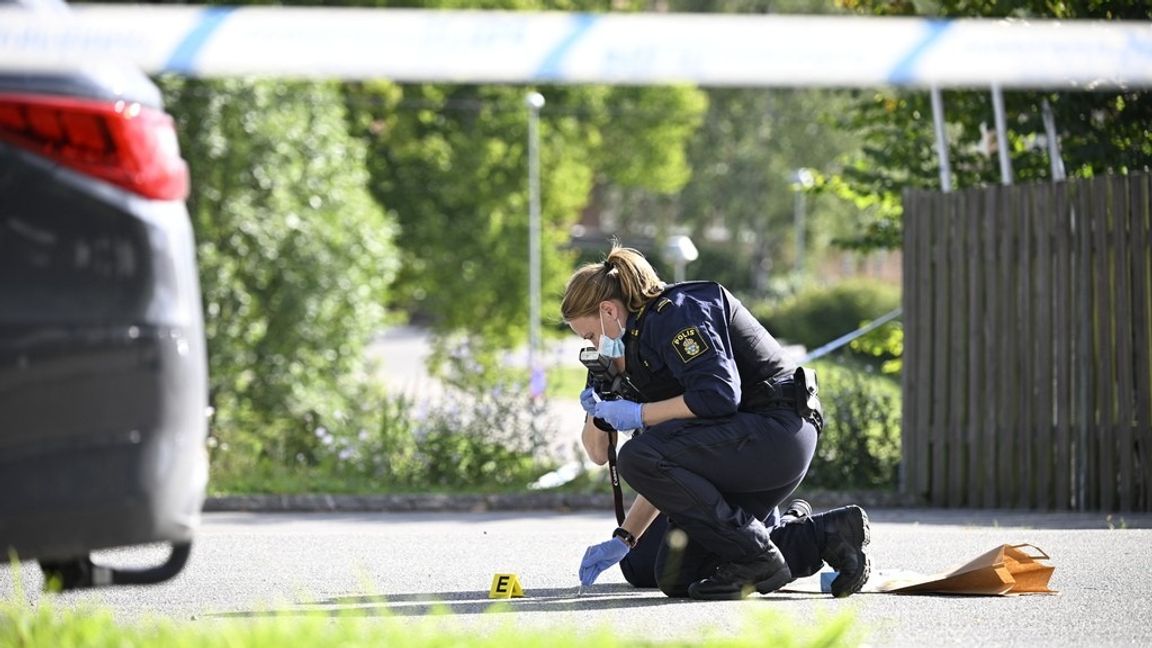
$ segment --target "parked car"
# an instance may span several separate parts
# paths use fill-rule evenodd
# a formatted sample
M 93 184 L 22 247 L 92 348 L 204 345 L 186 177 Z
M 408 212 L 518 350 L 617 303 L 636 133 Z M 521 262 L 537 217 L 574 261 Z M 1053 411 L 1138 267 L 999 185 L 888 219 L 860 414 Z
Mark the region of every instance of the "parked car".
M 207 377 L 205 343 L 193 235 L 185 203 L 190 181 L 171 117 L 163 109 L 160 91 L 143 73 L 130 67 L 93 64 L 82 72 L 53 74 L 0 72 L 0 560 L 34 560 L 65 588 L 161 581 L 182 570 L 198 523 L 207 481 Z M 110 568 L 92 564 L 92 550 L 150 543 L 171 543 L 171 557 L 157 568 Z M 63 2 L 40 0 L 0 0 L 0 7 L 44 11 L 68 11 Z

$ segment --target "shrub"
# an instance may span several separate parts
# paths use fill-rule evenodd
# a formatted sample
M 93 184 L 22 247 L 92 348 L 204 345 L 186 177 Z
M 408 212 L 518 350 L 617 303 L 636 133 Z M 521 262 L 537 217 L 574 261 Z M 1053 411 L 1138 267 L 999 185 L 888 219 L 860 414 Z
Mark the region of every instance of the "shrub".
M 455 489 L 522 488 L 541 474 L 554 467 L 545 457 L 546 436 L 540 423 L 544 411 L 537 401 L 528 399 L 524 393 L 502 392 L 498 388 L 485 394 L 449 394 L 443 403 L 471 402 L 471 408 L 444 406 L 430 410 L 427 417 L 416 422 L 418 483 L 428 487 Z
M 892 320 L 849 343 L 849 348 L 854 352 L 871 358 L 878 363 L 881 373 L 899 375 L 902 370 L 903 336 L 903 326 L 900 320 Z
M 251 453 L 227 452 L 223 445 L 214 449 L 213 492 L 383 492 L 429 490 L 455 491 L 520 489 L 555 466 L 547 451 L 555 434 L 555 423 L 547 416 L 545 400 L 529 398 L 523 376 L 504 377 L 500 372 L 468 374 L 462 370 L 476 362 L 464 350 L 457 350 L 450 365 L 457 366 L 443 383 L 444 392 L 420 397 L 387 394 L 380 385 L 365 380 L 348 387 L 346 404 L 323 417 L 314 413 L 300 424 L 308 427 L 296 435 L 296 454 L 284 461 Z
M 243 470 L 265 460 L 284 466 L 316 463 L 322 450 L 313 431 L 341 425 L 355 406 L 357 390 L 368 375 L 363 361 L 366 342 L 387 321 L 386 304 L 392 279 L 398 269 L 395 220 L 369 194 L 365 147 L 347 133 L 343 98 L 336 84 L 235 79 L 206 81 L 172 77 L 161 80 L 168 108 L 175 117 L 193 181 L 188 207 L 196 235 L 208 343 L 213 461 L 224 461 L 222 472 Z
M 861 324 L 872 320 L 900 306 L 900 290 L 899 286 L 863 279 L 852 279 L 832 286 L 806 290 L 775 305 L 765 302 L 749 304 L 753 314 L 779 339 L 814 349 L 858 328 Z
M 850 368 L 841 363 L 817 362 L 815 365 L 826 422 L 813 463 L 805 482 L 807 486 L 830 489 L 874 488 L 891 489 L 898 485 L 898 471 L 901 454 L 900 444 L 902 399 L 900 386 L 890 378 Z

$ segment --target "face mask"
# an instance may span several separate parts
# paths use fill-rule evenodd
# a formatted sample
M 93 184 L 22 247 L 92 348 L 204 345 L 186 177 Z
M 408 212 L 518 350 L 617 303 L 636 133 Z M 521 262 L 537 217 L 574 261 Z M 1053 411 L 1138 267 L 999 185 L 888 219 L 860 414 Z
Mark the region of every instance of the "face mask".
M 599 355 L 609 358 L 618 358 L 623 357 L 625 352 L 623 339 L 624 329 L 617 319 L 616 322 L 620 331 L 620 337 L 614 338 L 607 336 L 604 328 L 603 311 L 600 315 L 600 320 L 602 328 L 602 334 L 599 345 Z

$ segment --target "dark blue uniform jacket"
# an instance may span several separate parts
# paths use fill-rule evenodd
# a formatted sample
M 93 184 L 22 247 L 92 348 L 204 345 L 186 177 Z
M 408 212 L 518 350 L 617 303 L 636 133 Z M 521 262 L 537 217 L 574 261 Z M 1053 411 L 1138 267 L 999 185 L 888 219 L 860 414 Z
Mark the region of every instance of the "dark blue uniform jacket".
M 740 409 L 746 395 L 755 385 L 789 376 L 794 367 L 787 366 L 781 345 L 727 289 L 717 283 L 700 281 L 671 285 L 639 312 L 629 315 L 625 340 L 627 374 L 648 403 L 682 394 L 688 407 L 697 416 L 703 418 L 726 416 Z

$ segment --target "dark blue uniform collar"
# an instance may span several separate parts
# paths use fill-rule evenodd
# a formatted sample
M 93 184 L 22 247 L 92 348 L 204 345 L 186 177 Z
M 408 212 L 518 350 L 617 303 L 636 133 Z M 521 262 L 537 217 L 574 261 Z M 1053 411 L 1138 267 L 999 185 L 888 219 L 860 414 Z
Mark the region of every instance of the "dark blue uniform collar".
M 648 301 L 639 311 L 629 314 L 627 325 L 628 330 L 637 329 L 640 321 L 648 311 L 662 312 L 666 308 L 674 303 L 671 296 L 678 291 L 704 285 L 715 285 L 716 282 L 697 280 L 677 283 L 667 284 L 662 292 Z

